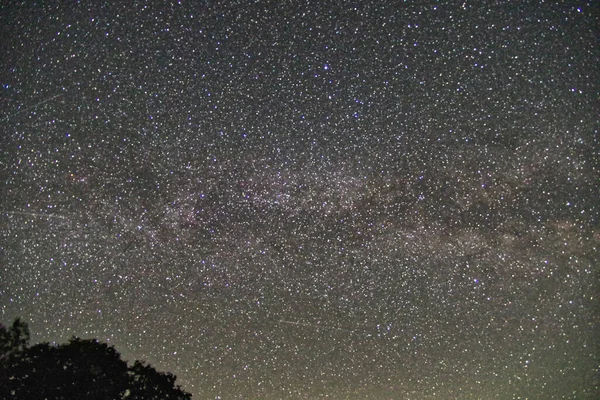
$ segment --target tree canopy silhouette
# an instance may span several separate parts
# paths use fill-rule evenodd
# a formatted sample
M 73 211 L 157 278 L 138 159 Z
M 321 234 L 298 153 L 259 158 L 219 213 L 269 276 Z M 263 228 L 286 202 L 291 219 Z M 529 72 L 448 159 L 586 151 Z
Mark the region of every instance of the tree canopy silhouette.
M 158 372 L 150 365 L 137 361 L 131 366 L 121 359 L 121 355 L 113 347 L 93 339 L 81 339 L 74 337 L 66 344 L 54 345 L 45 342 L 29 347 L 30 334 L 27 324 L 17 318 L 9 328 L 0 324 L 0 399 L 74 399 L 99 400 L 116 399 L 139 400 L 145 399 L 190 400 L 192 395 L 175 385 L 176 376 L 170 373 Z

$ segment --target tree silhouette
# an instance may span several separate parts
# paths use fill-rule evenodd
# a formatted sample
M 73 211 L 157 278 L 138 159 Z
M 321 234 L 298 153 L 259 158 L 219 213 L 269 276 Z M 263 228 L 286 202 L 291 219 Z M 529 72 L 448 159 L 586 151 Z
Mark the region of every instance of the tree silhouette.
M 139 400 L 157 399 L 190 400 L 192 396 L 175 385 L 176 377 L 172 374 L 159 372 L 149 365 L 136 361 L 130 368 L 113 347 L 93 339 L 85 340 L 74 337 L 66 344 L 56 345 L 42 343 L 29 347 L 29 330 L 26 324 L 17 319 L 8 330 L 0 324 L 0 399 L 83 399 L 87 400 L 126 399 Z
M 0 323 L 0 360 L 3 360 L 8 357 L 13 353 L 22 351 L 27 348 L 30 338 L 30 334 L 29 329 L 26 323 L 21 322 L 19 318 L 17 318 L 8 330 Z

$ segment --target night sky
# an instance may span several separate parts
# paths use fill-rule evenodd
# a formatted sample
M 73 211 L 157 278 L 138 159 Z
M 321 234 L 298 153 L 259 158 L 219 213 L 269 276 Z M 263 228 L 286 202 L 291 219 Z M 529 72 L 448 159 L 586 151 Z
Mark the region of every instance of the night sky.
M 33 331 L 32 341 L 64 342 L 73 335 L 109 342 L 128 360 L 141 359 L 178 376 L 178 382 L 197 399 L 594 399 L 600 395 L 599 212 L 599 10 L 597 2 L 503 1 L 204 1 L 168 2 L 4 2 L 0 9 L 0 311 L 4 325 L 21 316 Z

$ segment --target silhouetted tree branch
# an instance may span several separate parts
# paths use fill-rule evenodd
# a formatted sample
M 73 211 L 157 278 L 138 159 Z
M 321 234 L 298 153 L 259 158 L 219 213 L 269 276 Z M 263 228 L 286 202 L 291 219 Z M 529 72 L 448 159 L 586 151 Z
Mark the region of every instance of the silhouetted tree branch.
M 27 324 L 17 319 L 9 329 L 0 324 L 0 399 L 82 399 L 86 400 L 127 399 L 140 399 L 190 400 L 192 396 L 175 385 L 176 377 L 172 374 L 159 372 L 149 365 L 136 361 L 130 368 L 113 347 L 93 339 L 85 340 L 74 337 L 68 343 L 55 346 L 48 343 L 42 343 L 29 347 L 30 334 Z

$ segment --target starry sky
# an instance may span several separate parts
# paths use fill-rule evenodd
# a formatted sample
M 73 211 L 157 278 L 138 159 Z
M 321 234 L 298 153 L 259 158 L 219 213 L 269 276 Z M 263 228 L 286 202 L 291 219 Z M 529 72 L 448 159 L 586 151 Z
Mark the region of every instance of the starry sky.
M 5 325 L 20 316 L 30 324 L 34 341 L 64 342 L 73 335 L 109 342 L 128 360 L 143 359 L 178 376 L 178 382 L 197 399 L 438 399 L 597 398 L 600 392 L 599 230 L 598 3 L 590 1 L 412 1 L 207 0 L 170 2 L 14 1 L 0 5 L 0 191 L 0 316 Z

